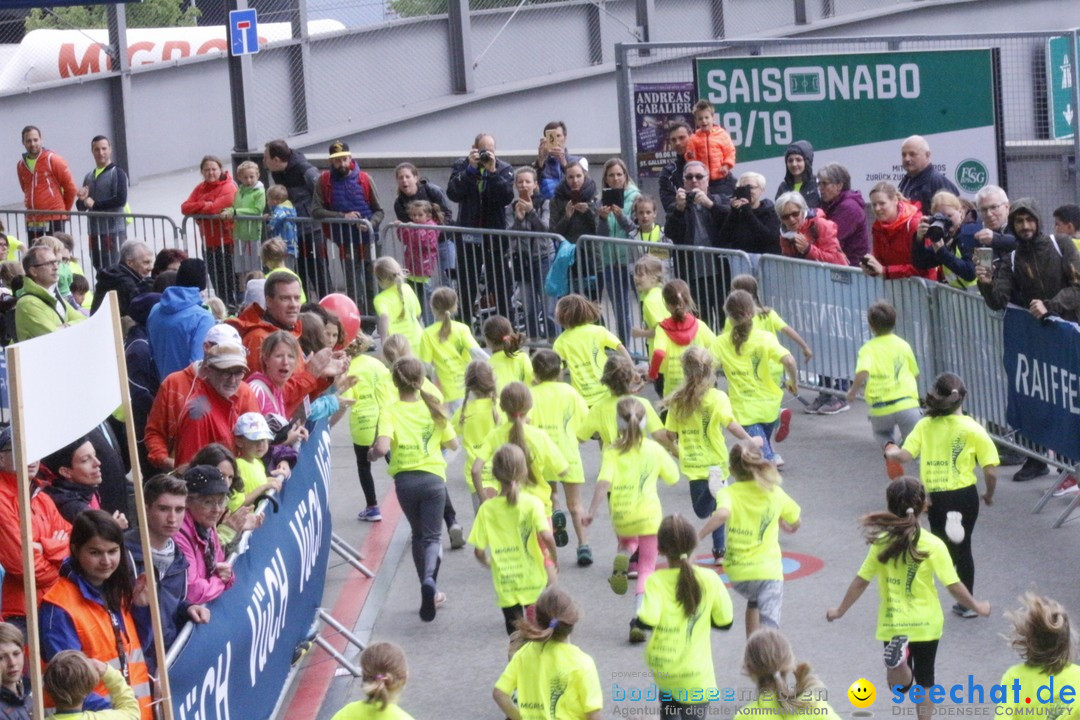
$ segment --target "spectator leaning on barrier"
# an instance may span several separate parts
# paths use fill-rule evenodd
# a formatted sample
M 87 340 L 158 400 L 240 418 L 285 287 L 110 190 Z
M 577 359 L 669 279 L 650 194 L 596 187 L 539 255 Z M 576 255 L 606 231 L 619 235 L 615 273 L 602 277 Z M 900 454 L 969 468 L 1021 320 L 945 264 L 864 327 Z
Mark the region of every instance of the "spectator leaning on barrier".
M 222 219 L 220 215 L 226 208 L 231 207 L 237 187 L 219 158 L 208 154 L 201 159 L 200 166 L 203 181 L 195 186 L 188 198 L 181 206 L 181 212 L 186 216 L 196 215 L 205 217 L 196 221 L 205 247 L 204 253 L 214 291 L 227 304 L 232 304 L 236 293 L 232 259 L 233 245 L 233 220 Z
M 987 185 L 980 189 L 975 196 L 976 205 L 984 226 L 973 233 L 973 239 L 982 246 L 989 246 L 994 250 L 994 260 L 1000 259 L 1017 248 L 1017 242 L 1009 222 L 1009 217 L 1011 208 L 1009 198 L 1003 189 L 994 185 Z
M 818 183 L 813 169 L 814 149 L 810 142 L 805 140 L 799 140 L 788 146 L 785 152 L 785 175 L 777 190 L 775 198 L 779 198 L 783 194 L 790 191 L 799 192 L 805 199 L 808 207 L 817 209 L 821 204 L 821 199 L 818 187 Z
M 530 338 L 552 338 L 557 334 L 554 319 L 555 299 L 545 292 L 544 283 L 553 260 L 555 248 L 551 238 L 518 238 L 512 247 L 511 264 L 514 278 L 519 283 L 525 319 L 526 335 Z M 549 232 L 551 203 L 538 191 L 536 170 L 532 167 L 520 167 L 515 171 L 514 178 L 516 194 L 514 200 L 506 208 L 508 227 L 512 230 L 544 233 Z M 540 320 L 541 309 L 543 313 L 543 324 Z
M 16 294 L 18 299 L 15 311 L 16 337 L 20 341 L 47 334 L 64 327 L 83 321 L 85 317 L 78 309 L 72 306 L 60 296 L 57 287 L 59 271 L 59 261 L 52 250 L 43 246 L 35 246 L 25 253 L 22 263 L 26 274 L 21 288 Z
M 838 242 L 836 224 L 826 218 L 820 209 L 809 209 L 802 195 L 795 192 L 789 192 L 776 199 L 775 208 L 781 224 L 780 241 L 781 250 L 784 255 L 833 264 L 848 265 L 848 261 Z
M 930 206 L 933 195 L 940 190 L 947 190 L 959 196 L 959 189 L 932 165 L 930 147 L 922 136 L 914 135 L 905 140 L 901 147 L 902 165 L 906 175 L 901 181 L 898 189 L 907 198 L 914 202 L 918 202 L 924 215 Z
M 937 268 L 921 269 L 912 264 L 912 240 L 923 216 L 917 206 L 907 201 L 890 182 L 880 181 L 870 190 L 870 201 L 875 220 L 871 229 L 872 245 L 872 254 L 864 256 L 861 266 L 867 275 L 893 279 L 916 276 L 924 277 L 930 280 L 937 280 Z
M 150 290 L 152 282 L 150 277 L 154 259 L 152 251 L 145 242 L 133 239 L 124 242 L 120 249 L 120 260 L 116 265 L 98 271 L 93 302 L 91 306 L 91 313 L 95 313 L 101 305 L 107 293 L 112 290 L 116 290 L 119 310 L 121 316 L 129 315 L 131 298 Z
M 176 278 L 176 285 L 166 288 L 159 302 L 150 313 L 147 325 L 154 362 L 161 379 L 185 367 L 203 357 L 203 342 L 207 333 L 215 323 L 212 314 L 204 307 L 202 293 L 207 289 L 207 275 L 205 262 L 198 258 L 182 260 Z
M 274 183 L 285 187 L 297 217 L 304 218 L 311 217 L 312 198 L 321 172 L 311 164 L 299 150 L 291 149 L 285 141 L 279 139 L 266 143 L 264 151 L 264 163 L 270 173 Z M 329 273 L 326 261 L 325 241 L 320 227 L 309 222 L 299 226 L 299 273 L 304 279 L 305 286 L 315 294 L 321 295 L 330 289 Z
M 26 614 L 22 556 L 22 537 L 19 521 L 19 498 L 16 471 L 12 449 L 12 428 L 5 425 L 0 431 L 0 562 L 5 570 L 2 585 L 2 601 L 3 619 L 16 625 L 26 632 Z M 30 503 L 34 569 L 37 586 L 37 602 L 58 581 L 60 565 L 69 554 L 68 538 L 71 528 L 69 523 L 61 516 L 52 499 L 34 482 L 40 465 L 35 461 L 28 464 L 27 473 L 32 482 Z
M 863 257 L 870 251 L 869 234 L 864 199 L 859 191 L 851 189 L 851 177 L 846 167 L 837 163 L 828 163 L 817 171 L 817 180 L 822 203 L 820 207 L 824 211 L 825 217 L 836 224 L 839 244 L 851 266 L 859 266 Z
M 658 178 L 658 190 L 661 203 L 666 213 L 671 213 L 675 207 L 677 191 L 683 184 L 684 169 L 686 162 L 684 154 L 692 133 L 690 126 L 682 120 L 677 120 L 670 125 L 667 131 L 667 149 L 675 152 L 675 159 L 663 167 Z
M 765 198 L 766 180 L 763 175 L 753 172 L 748 172 L 741 175 L 731 203 L 731 211 L 726 216 L 720 232 L 722 246 L 752 254 L 780 254 L 779 235 L 779 221 L 772 200 Z
M 180 530 L 174 537 L 175 546 L 183 555 L 187 564 L 187 601 L 193 603 L 207 603 L 218 597 L 234 583 L 235 577 L 222 548 L 216 528 L 227 507 L 229 487 L 218 468 L 206 465 L 199 465 L 188 468 L 183 477 L 188 489 L 186 511 Z
M 409 162 L 402 162 L 395 169 L 395 176 L 397 187 L 397 193 L 394 203 L 395 218 L 400 222 L 410 222 L 407 206 L 414 200 L 424 200 L 442 209 L 443 217 L 441 225 L 453 225 L 453 214 L 450 203 L 443 189 L 420 176 L 416 166 Z M 456 248 L 452 239 L 440 232 L 438 236 L 438 254 L 439 268 L 445 279 L 449 279 L 456 270 Z
M 91 151 L 95 161 L 95 168 L 85 175 L 82 187 L 77 191 L 76 206 L 78 210 L 96 213 L 113 213 L 115 217 L 89 217 L 87 225 L 92 264 L 96 272 L 113 265 L 118 261 L 118 249 L 126 239 L 126 218 L 123 213 L 128 201 L 128 177 L 124 170 L 112 162 L 112 149 L 110 140 L 101 134 L 92 138 Z
M 975 280 L 975 266 L 973 258 L 975 223 L 963 223 L 964 217 L 963 207 L 958 196 L 943 190 L 934 195 L 930 207 L 931 213 L 921 219 L 911 245 L 912 260 L 915 267 L 927 270 L 940 267 L 941 281 L 962 291 L 973 287 Z
M 27 210 L 58 211 L 70 211 L 76 199 L 77 190 L 67 163 L 61 156 L 42 146 L 42 134 L 36 126 L 25 126 L 21 135 L 23 145 L 26 151 L 17 165 L 17 174 Z M 63 230 L 67 222 L 67 215 L 45 213 L 27 215 L 27 236 L 31 239 Z

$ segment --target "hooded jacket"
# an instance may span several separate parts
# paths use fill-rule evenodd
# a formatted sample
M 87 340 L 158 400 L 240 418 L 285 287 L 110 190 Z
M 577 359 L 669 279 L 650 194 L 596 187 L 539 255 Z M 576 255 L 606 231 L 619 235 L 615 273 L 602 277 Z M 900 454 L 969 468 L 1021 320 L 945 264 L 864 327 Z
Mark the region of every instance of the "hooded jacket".
M 175 553 L 172 562 L 164 574 L 156 574 L 158 599 L 162 624 L 163 639 L 166 650 L 172 645 L 180 630 L 188 621 L 187 611 L 191 604 L 187 600 L 187 575 L 188 565 L 186 557 L 174 540 Z M 135 571 L 136 576 L 143 573 L 147 566 L 144 560 L 143 549 L 137 528 L 132 528 L 124 532 L 125 547 Z M 150 628 L 143 629 L 139 628 L 148 661 L 152 671 L 155 664 L 156 658 L 153 646 L 153 634 Z M 154 567 L 152 561 L 149 566 Z
M 295 208 L 298 217 L 311 217 L 311 206 L 314 189 L 318 181 L 320 171 L 307 160 L 303 153 L 292 148 L 285 170 L 270 173 L 274 183 L 285 186 L 290 200 Z
M 802 175 L 803 180 L 797 192 L 801 193 L 809 208 L 818 208 L 822 204 L 816 178 L 813 169 L 814 149 L 810 142 L 803 140 L 795 142 L 788 146 L 785 152 L 785 175 L 783 180 L 780 184 L 774 199 L 787 192 L 795 191 L 795 181 L 793 175 L 786 168 L 786 159 L 793 154 L 797 154 L 803 157 L 805 165 Z
M 694 132 L 687 143 L 684 157 L 687 162 L 696 161 L 704 163 L 708 170 L 710 181 L 716 181 L 726 178 L 736 163 L 736 149 L 728 132 L 718 125 L 714 125 L 707 129 L 701 129 Z
M 96 313 L 104 300 L 106 294 L 111 290 L 116 290 L 119 312 L 121 316 L 130 315 L 130 302 L 135 296 L 150 291 L 152 286 L 152 279 L 148 277 L 142 277 L 122 261 L 111 267 L 98 270 L 94 292 L 94 296 L 91 306 L 91 314 Z
M 825 217 L 835 223 L 837 230 L 837 239 L 849 265 L 859 266 L 863 257 L 870 251 L 869 232 L 864 200 L 859 190 L 843 190 L 832 202 L 822 203 L 821 208 L 825 213 Z
M 5 569 L 2 585 L 2 607 L 4 616 L 26 616 L 22 556 L 22 537 L 19 521 L 18 481 L 14 473 L 0 472 L 0 563 Z M 37 598 L 38 602 L 59 578 L 59 571 L 62 561 L 70 555 L 68 538 L 56 539 L 56 532 L 70 533 L 72 527 L 61 515 L 51 497 L 38 487 L 31 490 L 31 525 L 33 541 L 42 547 L 33 553 Z
M 22 287 L 17 294 L 18 299 L 15 310 L 16 337 L 19 342 L 50 333 L 86 319 L 84 315 L 65 301 L 63 302 L 64 316 L 60 315 L 56 308 L 58 299 L 28 276 L 24 278 Z
M 990 309 L 1001 310 L 1010 302 L 1026 309 L 1032 300 L 1042 300 L 1049 313 L 1071 322 L 1080 322 L 1080 252 L 1068 238 L 1057 239 L 1042 234 L 1037 205 L 1032 198 L 1022 198 L 1012 203 L 1008 225 L 1015 230 L 1015 217 L 1021 213 L 1034 217 L 1038 223 L 1035 237 L 1027 241 L 1017 236 L 1018 248 L 998 262 L 991 283 L 978 283 L 978 287 Z
M 937 268 L 922 269 L 915 266 L 912 258 L 913 238 L 923 215 L 916 205 L 901 199 L 898 203 L 896 219 L 886 222 L 876 219 L 871 229 L 872 241 L 872 254 L 883 265 L 883 279 L 896 279 L 915 276 L 924 277 L 930 280 L 937 280 Z
M 33 171 L 28 164 L 25 152 L 16 166 L 19 183 L 24 195 L 25 206 L 27 210 L 39 210 L 70 211 L 76 199 L 77 189 L 67 163 L 61 156 L 50 150 L 42 148 L 35 162 Z M 68 216 L 45 213 L 28 215 L 26 219 L 28 223 L 41 223 L 58 220 L 66 220 Z
M 680 321 L 672 316 L 660 321 L 658 325 L 672 342 L 681 347 L 690 346 L 698 336 L 701 323 L 693 314 L 686 313 Z M 654 380 L 659 377 L 660 368 L 667 354 L 664 350 L 658 349 L 653 352 L 650 362 L 648 377 Z
M 71 524 L 82 511 L 89 509 L 100 509 L 100 502 L 96 486 L 84 485 L 68 480 L 57 474 L 58 468 L 51 468 L 51 480 L 44 488 L 44 492 L 50 496 L 61 516 Z
M 207 554 L 213 557 L 215 563 L 224 562 L 226 557 L 223 551 L 215 528 L 210 528 L 207 538 L 203 539 L 197 530 L 192 514 L 188 512 L 185 516 L 181 529 L 174 538 L 177 551 L 183 555 L 187 564 L 187 602 L 192 603 L 206 603 L 218 597 L 235 582 L 235 574 L 227 581 L 222 581 L 213 571 L 213 567 L 207 565 Z
M 203 358 L 203 342 L 208 331 L 215 323 L 213 315 L 203 306 L 201 293 L 198 288 L 173 286 L 166 289 L 157 305 L 151 310 L 147 323 L 151 349 L 159 377 L 163 378 Z
M 140 461 L 145 460 L 144 437 L 147 418 L 160 385 L 160 375 L 155 365 L 152 355 L 152 349 L 146 324 L 148 316 L 160 301 L 161 295 L 157 293 L 145 293 L 133 299 L 131 303 L 131 318 L 136 322 L 128 331 L 124 344 L 133 421 L 135 428 L 136 439 L 140 446 Z
M 556 218 L 552 223 L 552 230 L 571 242 L 575 242 L 580 236 L 595 233 L 597 224 L 596 196 L 597 188 L 594 180 L 586 174 L 582 188 L 576 192 L 571 191 L 565 178 L 557 186 L 549 208 L 550 216 Z M 569 202 L 585 202 L 589 207 L 585 213 L 575 212 L 568 218 L 566 214 L 566 207 Z
M 784 255 L 827 263 L 842 265 L 848 265 L 848 261 L 838 242 L 836 224 L 824 217 L 822 210 L 811 210 L 813 214 L 803 220 L 797 231 L 809 238 L 810 242 L 806 250 L 800 253 L 793 240 L 785 238 L 781 235 L 780 240 L 781 249 Z
M 181 206 L 181 213 L 186 216 L 196 215 L 219 216 L 222 211 L 231 207 L 237 188 L 228 171 L 224 171 L 219 179 L 213 182 L 202 182 L 195 186 L 189 197 Z M 233 244 L 233 220 L 216 217 L 196 220 L 206 248 L 216 249 Z
M 250 242 L 261 242 L 263 233 L 263 222 L 262 217 L 266 208 L 265 188 L 260 180 L 252 187 L 238 186 L 232 202 L 232 208 L 234 215 L 237 219 L 234 226 L 234 237 L 239 240 Z

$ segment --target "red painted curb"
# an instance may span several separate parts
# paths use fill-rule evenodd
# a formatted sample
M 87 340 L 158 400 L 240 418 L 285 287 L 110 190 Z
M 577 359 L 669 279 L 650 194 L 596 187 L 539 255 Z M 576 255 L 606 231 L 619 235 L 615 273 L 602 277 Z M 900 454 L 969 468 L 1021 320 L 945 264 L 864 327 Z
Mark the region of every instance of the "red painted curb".
M 315 646 L 309 656 L 306 666 L 296 678 L 297 690 L 282 716 L 291 720 L 315 720 L 327 695 L 338 666 L 321 648 Z M 389 544 L 394 534 L 402 515 L 395 493 L 391 489 L 384 497 L 380 506 L 383 520 L 373 524 L 360 549 L 364 564 L 374 573 L 379 572 Z M 372 585 L 373 581 L 356 571 L 343 586 L 336 602 L 331 611 L 331 615 L 347 627 L 352 628 L 361 614 Z M 343 651 L 347 644 L 343 637 L 335 634 L 329 640 L 336 650 Z

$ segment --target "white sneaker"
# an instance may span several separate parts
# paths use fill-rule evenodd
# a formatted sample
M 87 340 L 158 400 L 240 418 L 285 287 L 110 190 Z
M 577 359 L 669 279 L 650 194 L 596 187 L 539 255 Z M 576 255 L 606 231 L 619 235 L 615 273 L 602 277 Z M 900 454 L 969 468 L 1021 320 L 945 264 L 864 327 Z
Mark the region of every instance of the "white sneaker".
M 962 516 L 960 512 L 956 511 L 949 511 L 947 514 L 945 532 L 950 541 L 955 545 L 962 543 L 965 537 L 965 530 L 962 524 Z
M 1053 497 L 1064 497 L 1074 495 L 1080 492 L 1080 487 L 1074 477 L 1070 476 L 1064 481 L 1061 487 L 1053 492 Z
M 778 469 L 784 467 L 785 462 L 780 454 L 775 454 L 773 458 L 774 463 Z

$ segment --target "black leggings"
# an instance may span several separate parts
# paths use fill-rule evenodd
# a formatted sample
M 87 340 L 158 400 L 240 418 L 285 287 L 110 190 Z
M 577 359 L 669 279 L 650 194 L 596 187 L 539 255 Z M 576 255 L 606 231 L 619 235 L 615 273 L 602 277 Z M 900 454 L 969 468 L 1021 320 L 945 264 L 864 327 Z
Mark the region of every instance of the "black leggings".
M 519 604 L 513 606 L 500 608 L 504 617 L 505 628 L 508 636 L 512 634 L 516 629 L 516 621 L 525 617 L 525 612 L 523 606 Z
M 925 688 L 935 685 L 935 662 L 939 639 L 930 641 L 913 641 L 908 643 L 908 649 L 909 653 L 907 663 L 912 672 L 914 682 Z M 888 642 L 884 642 L 882 646 L 888 646 Z M 903 688 L 904 693 L 909 688 Z
M 365 496 L 365 500 L 368 507 L 374 506 L 378 505 L 373 476 L 371 463 L 368 459 L 368 453 L 371 446 L 358 445 L 354 444 L 354 450 L 356 458 L 357 468 L 360 483 Z
M 935 492 L 929 494 L 931 505 L 928 512 L 928 518 L 932 534 L 942 540 L 948 549 L 960 580 L 970 592 L 974 593 L 974 563 L 971 548 L 973 530 L 978 516 L 980 500 L 976 485 L 973 485 L 956 490 Z M 955 546 L 947 537 L 945 532 L 946 514 L 950 511 L 961 512 L 961 523 L 965 531 L 964 541 Z

